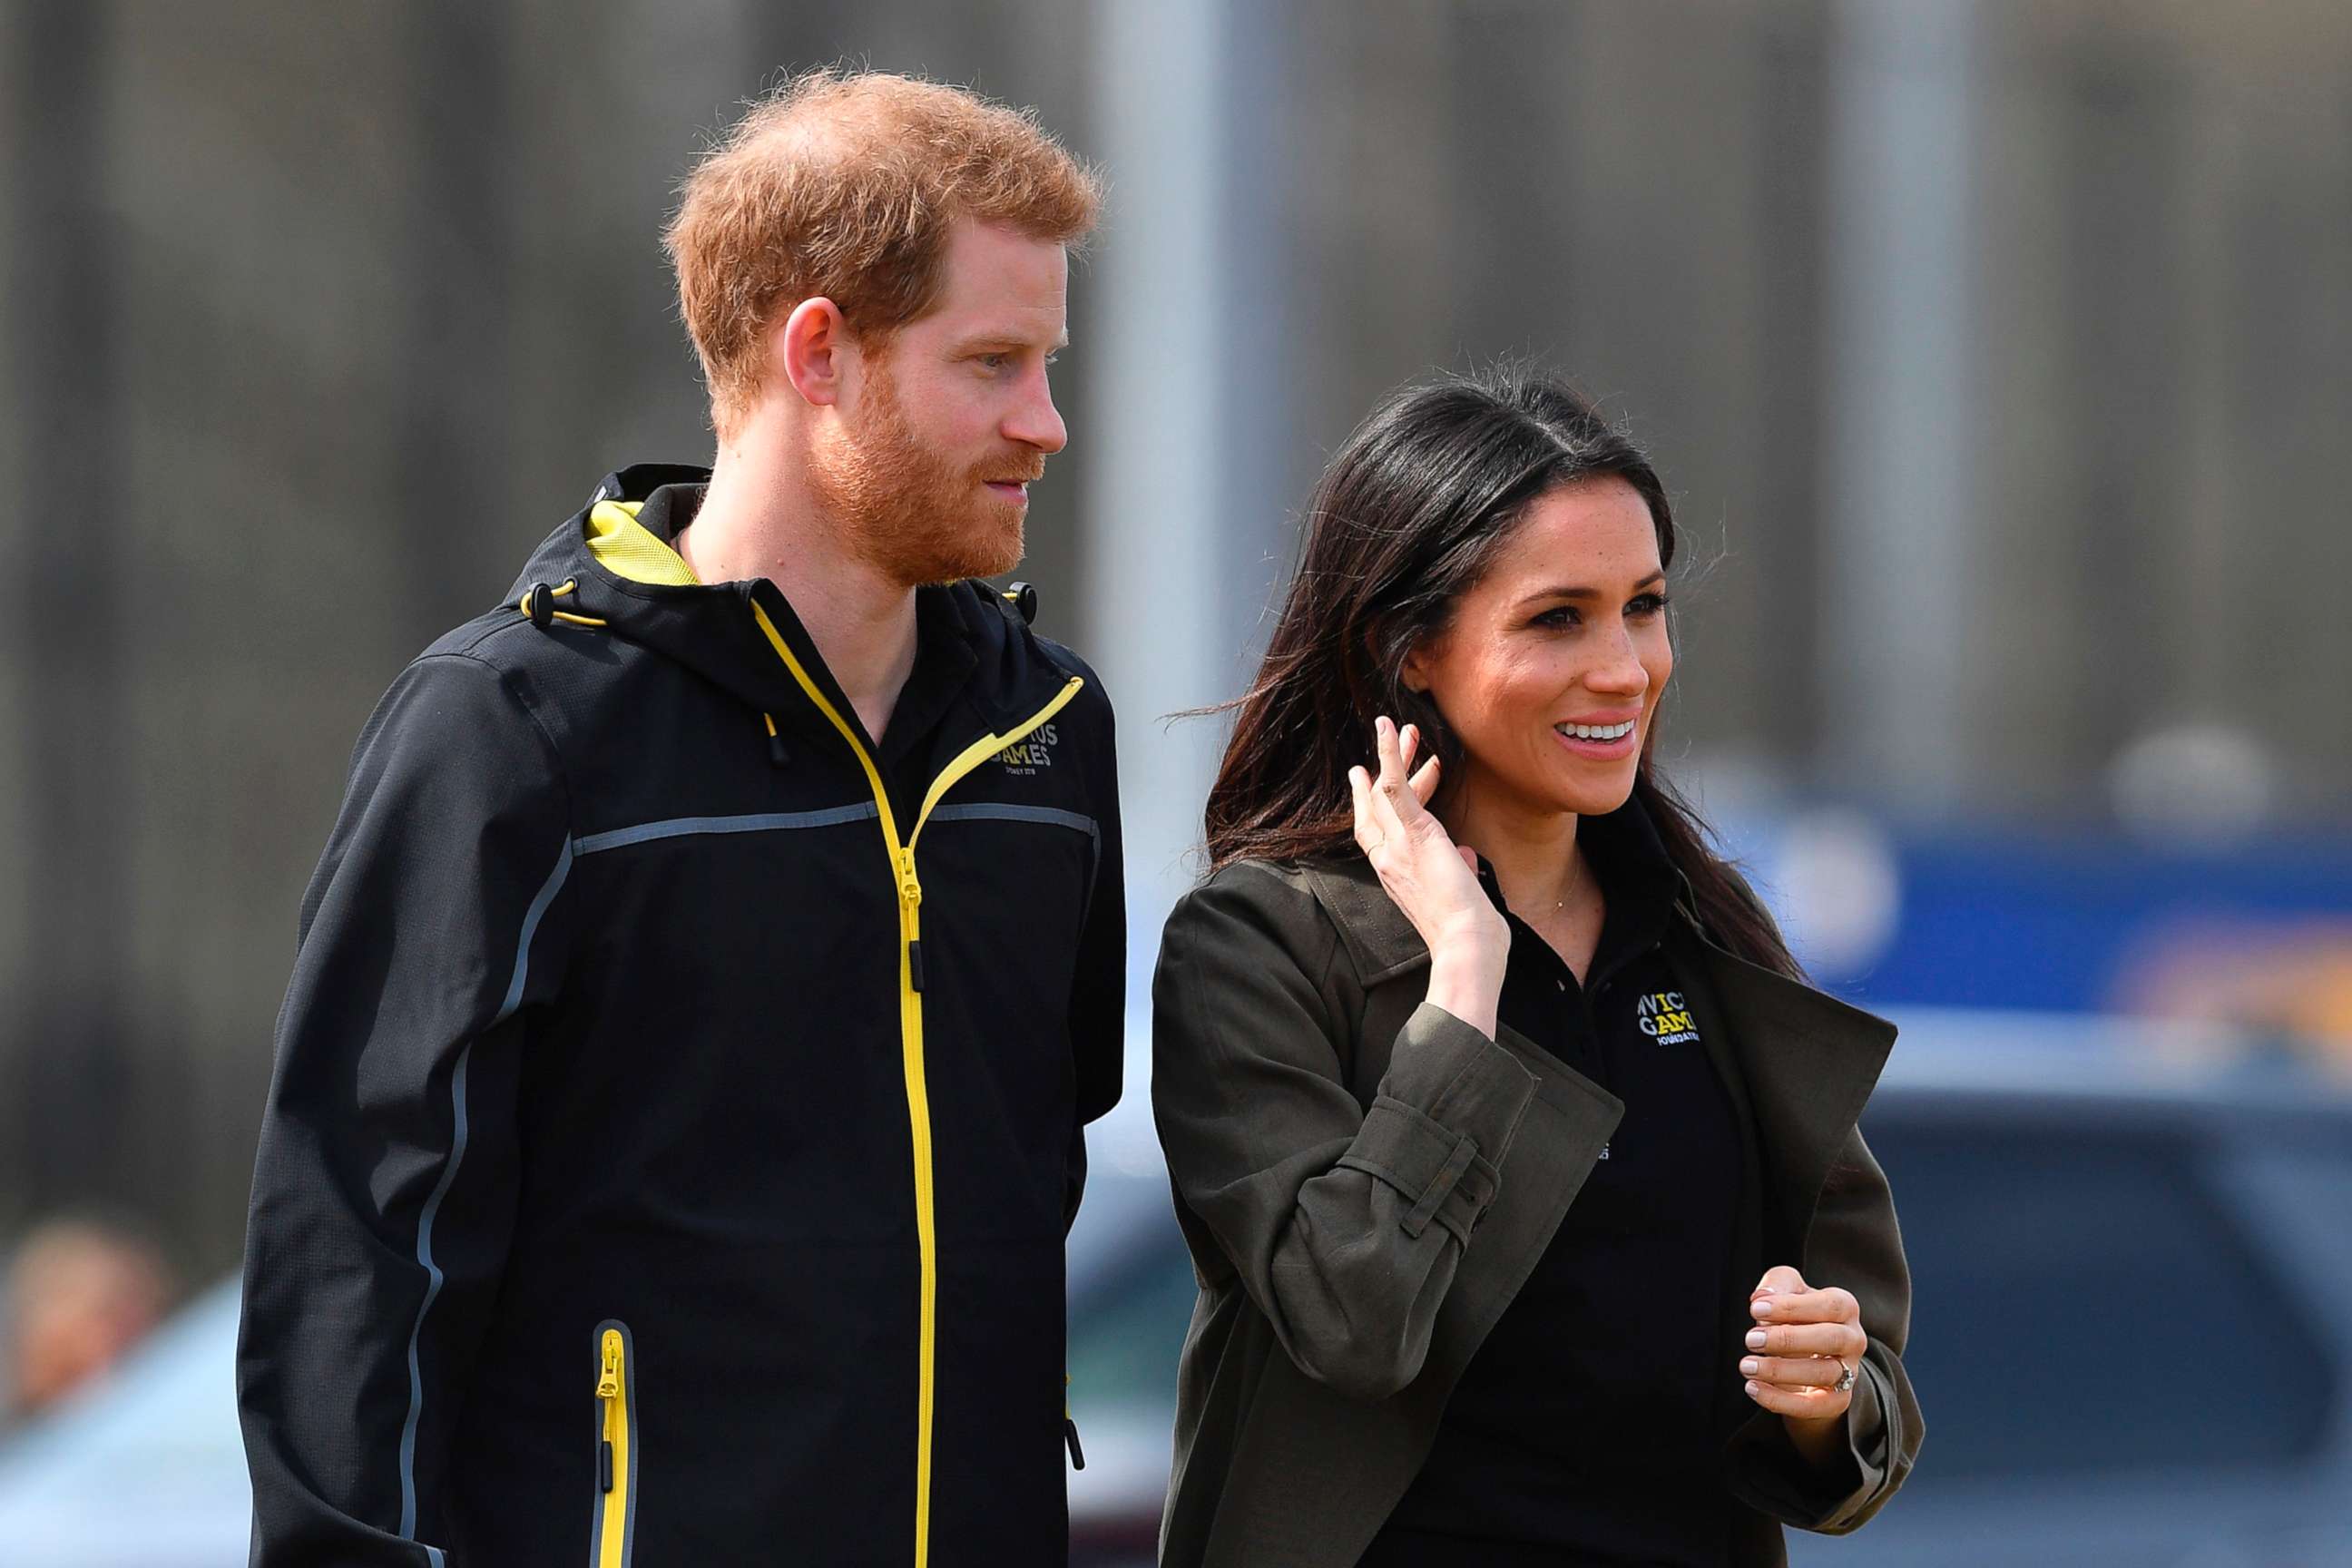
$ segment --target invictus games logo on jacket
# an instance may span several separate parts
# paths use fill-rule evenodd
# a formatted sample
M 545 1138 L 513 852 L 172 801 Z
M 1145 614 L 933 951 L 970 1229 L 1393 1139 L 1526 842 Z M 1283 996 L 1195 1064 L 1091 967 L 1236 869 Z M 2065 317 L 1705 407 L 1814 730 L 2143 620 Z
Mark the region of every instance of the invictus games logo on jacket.
M 1016 776 L 1032 776 L 1043 769 L 1051 768 L 1053 761 L 1051 749 L 1057 742 L 1056 726 L 1049 721 L 998 754 L 996 760 L 1004 765 L 1010 774 Z
M 1661 1046 L 1696 1042 L 1700 1038 L 1684 996 L 1678 992 L 1645 994 L 1636 1005 L 1637 1024 L 1643 1033 L 1654 1038 Z

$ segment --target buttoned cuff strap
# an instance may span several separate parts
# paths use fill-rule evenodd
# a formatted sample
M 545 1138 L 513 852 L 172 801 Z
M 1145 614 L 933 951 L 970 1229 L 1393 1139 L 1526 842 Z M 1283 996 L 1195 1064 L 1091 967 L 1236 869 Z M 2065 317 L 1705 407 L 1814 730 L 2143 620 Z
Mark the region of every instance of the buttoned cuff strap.
M 1399 1219 L 1407 1235 L 1418 1238 L 1434 1219 L 1465 1245 L 1479 1218 L 1499 1191 L 1499 1165 L 1536 1088 L 1536 1080 L 1511 1055 L 1475 1028 L 1439 1008 L 1423 1004 L 1402 1029 L 1388 1071 L 1360 1134 L 1339 1164 L 1372 1174 L 1397 1190 L 1411 1204 Z
M 1397 1190 L 1412 1205 L 1400 1218 L 1406 1235 L 1418 1238 L 1433 1217 L 1465 1243 L 1477 1219 L 1498 1190 L 1499 1172 L 1481 1152 L 1475 1138 L 1453 1132 L 1403 1102 L 1385 1097 L 1377 1099 L 1356 1142 L 1338 1164 L 1373 1175 Z

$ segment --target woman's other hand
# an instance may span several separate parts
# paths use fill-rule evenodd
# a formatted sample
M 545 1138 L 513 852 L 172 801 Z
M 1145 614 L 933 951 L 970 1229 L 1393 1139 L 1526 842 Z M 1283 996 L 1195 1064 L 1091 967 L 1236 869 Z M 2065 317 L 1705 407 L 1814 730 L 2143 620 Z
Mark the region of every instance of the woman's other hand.
M 1509 942 L 1508 927 L 1476 879 L 1475 853 L 1456 845 L 1427 805 L 1438 784 L 1439 763 L 1433 756 L 1412 772 L 1420 739 L 1416 726 L 1399 729 L 1384 715 L 1375 721 L 1378 776 L 1360 766 L 1349 769 L 1357 842 L 1373 866 L 1387 894 L 1412 922 L 1433 955 L 1428 1000 L 1492 1037 Z
M 1778 1266 L 1767 1270 L 1751 1294 L 1750 1311 L 1757 1322 L 1746 1334 L 1746 1349 L 1739 1364 L 1748 1395 L 1760 1406 L 1781 1415 L 1793 1443 L 1811 1464 L 1825 1465 L 1840 1445 L 1842 1424 L 1853 1395 L 1836 1386 L 1851 1370 L 1857 1375 L 1869 1342 L 1860 1324 L 1860 1304 L 1851 1292 L 1836 1287 L 1811 1289 L 1794 1267 Z

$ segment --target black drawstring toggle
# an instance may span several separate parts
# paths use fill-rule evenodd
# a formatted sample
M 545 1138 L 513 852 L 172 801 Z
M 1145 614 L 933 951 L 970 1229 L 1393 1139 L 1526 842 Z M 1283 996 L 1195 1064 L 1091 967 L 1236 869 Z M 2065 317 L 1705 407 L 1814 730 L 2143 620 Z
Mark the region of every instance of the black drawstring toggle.
M 527 613 L 534 626 L 545 632 L 551 626 L 554 610 L 551 587 L 543 582 L 532 585 L 524 596 Z
M 769 739 L 769 747 L 772 766 L 782 767 L 788 764 L 789 754 L 780 734 L 771 732 Z
M 1002 597 L 1013 607 L 1024 626 L 1034 625 L 1038 604 L 1037 593 L 1034 585 L 1024 582 L 1014 582 L 1003 591 Z

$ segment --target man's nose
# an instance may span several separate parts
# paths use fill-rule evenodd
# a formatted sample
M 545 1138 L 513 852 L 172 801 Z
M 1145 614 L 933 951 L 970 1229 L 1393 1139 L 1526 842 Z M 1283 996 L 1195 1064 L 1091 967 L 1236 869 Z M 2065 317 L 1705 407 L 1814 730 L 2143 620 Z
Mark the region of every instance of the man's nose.
M 1067 444 L 1067 427 L 1055 405 L 1046 378 L 1041 370 L 1025 387 L 1020 402 L 1003 424 L 1001 431 L 1008 439 L 1035 447 L 1049 456 L 1061 451 Z

